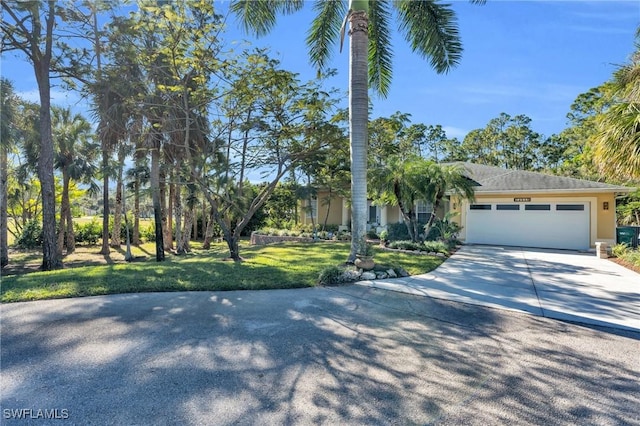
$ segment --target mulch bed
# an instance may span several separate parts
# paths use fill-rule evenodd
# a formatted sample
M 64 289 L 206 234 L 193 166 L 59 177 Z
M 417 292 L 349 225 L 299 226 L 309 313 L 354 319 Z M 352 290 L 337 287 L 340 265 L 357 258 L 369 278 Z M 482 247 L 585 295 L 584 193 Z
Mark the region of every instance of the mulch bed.
M 609 260 L 629 269 L 634 271 L 638 273 L 640 273 L 640 267 L 637 266 L 633 264 L 622 259 L 616 258 L 609 258 Z

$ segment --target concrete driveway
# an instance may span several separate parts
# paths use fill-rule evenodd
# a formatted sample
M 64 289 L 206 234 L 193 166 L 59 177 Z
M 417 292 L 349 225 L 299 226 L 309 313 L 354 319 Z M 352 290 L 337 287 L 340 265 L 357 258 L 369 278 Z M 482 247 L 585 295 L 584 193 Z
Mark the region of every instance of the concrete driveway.
M 594 254 L 569 251 L 469 245 L 464 246 L 432 273 L 401 279 L 364 281 L 357 284 L 383 289 L 497 308 L 521 311 L 549 318 L 640 331 L 640 275 L 608 260 L 597 258 Z
M 639 348 L 640 333 L 609 328 L 587 327 L 531 315 L 357 286 L 268 291 L 129 294 L 0 305 L 1 337 L 0 424 L 7 425 L 344 425 L 432 424 L 445 425 L 640 425 Z

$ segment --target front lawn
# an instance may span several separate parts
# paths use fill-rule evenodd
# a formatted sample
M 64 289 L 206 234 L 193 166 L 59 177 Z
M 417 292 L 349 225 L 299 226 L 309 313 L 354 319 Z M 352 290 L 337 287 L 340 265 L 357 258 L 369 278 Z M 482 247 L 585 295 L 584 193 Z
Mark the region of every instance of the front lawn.
M 157 291 L 240 290 L 277 289 L 315 286 L 321 269 L 346 261 L 350 243 L 328 242 L 324 243 L 287 243 L 264 246 L 243 246 L 240 253 L 246 261 L 239 263 L 223 260 L 227 254 L 224 243 L 217 244 L 210 250 L 196 250 L 191 254 L 184 256 L 168 256 L 165 262 L 157 263 L 150 257 L 130 263 L 125 263 L 121 260 L 121 253 L 115 252 L 109 259 L 93 254 L 101 264 L 85 255 L 85 263 L 91 266 L 75 266 L 83 263 L 65 259 L 65 263 L 75 265 L 58 271 L 24 273 L 11 276 L 3 276 L 0 291 L 0 302 L 11 302 L 98 295 Z M 379 264 L 403 268 L 413 275 L 431 271 L 443 262 L 442 258 L 405 253 L 376 250 L 375 261 Z M 153 244 L 147 244 L 133 252 L 153 254 Z M 90 247 L 84 249 L 95 253 L 100 248 Z M 26 258 L 35 256 L 29 253 L 21 255 Z

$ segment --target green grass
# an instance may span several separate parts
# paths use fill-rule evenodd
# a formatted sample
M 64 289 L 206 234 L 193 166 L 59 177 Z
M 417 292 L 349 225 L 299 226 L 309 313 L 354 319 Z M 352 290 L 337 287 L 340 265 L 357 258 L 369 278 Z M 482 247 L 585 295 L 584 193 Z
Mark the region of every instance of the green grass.
M 320 271 L 327 266 L 339 264 L 345 261 L 349 250 L 349 243 L 292 243 L 264 246 L 243 246 L 240 251 L 245 261 L 240 263 L 224 260 L 227 253 L 225 244 L 218 244 L 209 251 L 199 250 L 185 256 L 169 256 L 165 262 L 158 263 L 152 260 L 127 263 L 75 267 L 56 271 L 44 272 L 34 272 L 18 275 L 3 277 L 0 292 L 0 302 L 12 302 L 123 293 L 166 291 L 235 290 L 277 289 L 307 287 L 316 285 Z M 376 250 L 375 259 L 377 264 L 403 268 L 412 274 L 424 273 L 432 270 L 442 263 L 442 259 L 428 256 Z

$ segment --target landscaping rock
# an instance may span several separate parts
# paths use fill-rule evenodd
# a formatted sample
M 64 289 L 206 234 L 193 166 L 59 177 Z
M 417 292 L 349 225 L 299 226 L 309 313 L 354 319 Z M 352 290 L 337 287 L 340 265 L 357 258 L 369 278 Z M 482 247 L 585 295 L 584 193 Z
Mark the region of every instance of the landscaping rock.
M 391 268 L 387 270 L 386 273 L 387 274 L 389 278 L 397 278 L 397 275 L 395 271 Z
M 388 278 L 388 274 L 385 272 L 376 272 L 376 279 L 384 279 Z
M 376 274 L 372 272 L 366 271 L 361 274 L 360 279 L 365 280 L 372 280 L 376 279 Z
M 409 277 L 410 275 L 404 268 L 400 268 L 398 272 L 398 275 L 401 277 Z
M 350 282 L 357 281 L 361 276 L 361 272 L 356 270 L 348 270 L 344 272 L 342 278 L 344 283 L 345 282 Z

